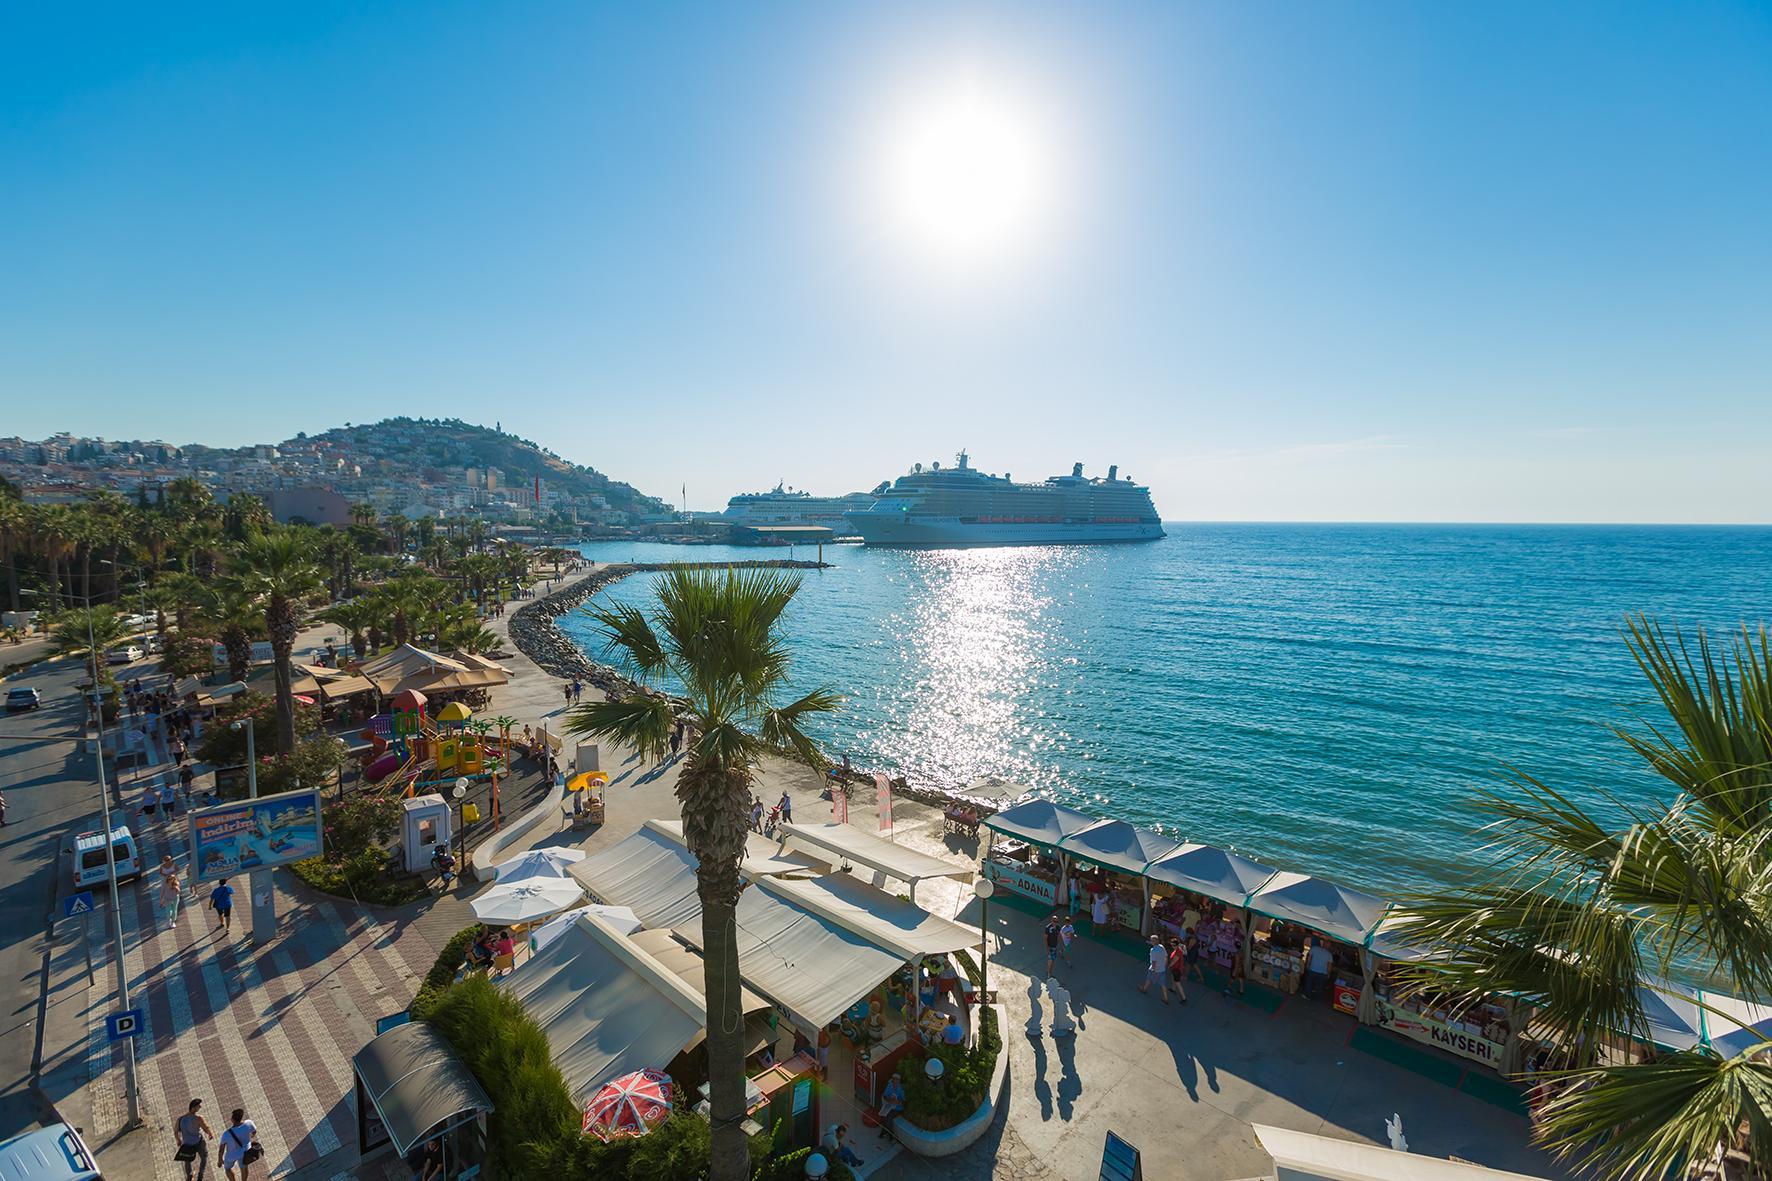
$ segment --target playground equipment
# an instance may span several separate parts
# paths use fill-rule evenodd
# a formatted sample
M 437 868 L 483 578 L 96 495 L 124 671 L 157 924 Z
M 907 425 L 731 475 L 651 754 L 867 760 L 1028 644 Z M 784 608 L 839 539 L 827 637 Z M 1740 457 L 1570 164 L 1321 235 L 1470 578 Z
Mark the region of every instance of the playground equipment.
M 491 727 L 473 721 L 472 711 L 457 701 L 444 705 L 433 718 L 427 715 L 427 700 L 423 694 L 409 689 L 389 700 L 389 713 L 372 718 L 362 734 L 370 743 L 372 749 L 363 769 L 364 778 L 383 796 L 395 795 L 408 800 L 463 778 L 490 778 L 492 787 L 490 804 L 495 829 L 500 821 L 498 779 L 505 766 L 504 742 L 483 732 Z M 464 820 L 479 820 L 479 807 L 470 803 L 463 807 Z

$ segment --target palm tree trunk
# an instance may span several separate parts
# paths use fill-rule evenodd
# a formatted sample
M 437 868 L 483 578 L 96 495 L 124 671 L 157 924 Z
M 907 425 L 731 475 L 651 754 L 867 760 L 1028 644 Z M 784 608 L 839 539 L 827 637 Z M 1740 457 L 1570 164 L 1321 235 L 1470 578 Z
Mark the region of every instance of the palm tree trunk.
M 749 1148 L 741 1125 L 746 1116 L 743 1023 L 735 912 L 741 889 L 740 865 L 745 851 L 746 813 L 750 797 L 748 778 L 737 770 L 708 774 L 687 773 L 677 792 L 684 803 L 685 839 L 698 860 L 697 881 L 701 906 L 707 1029 L 706 1047 L 710 1088 L 710 1181 L 745 1181 L 749 1173 Z
M 236 624 L 230 624 L 224 630 L 222 638 L 228 661 L 230 680 L 243 683 L 250 674 L 251 650 L 251 641 L 244 628 Z
M 295 706 L 292 681 L 291 654 L 298 629 L 294 604 L 280 595 L 273 595 L 266 611 L 266 621 L 274 656 L 278 744 L 279 753 L 288 754 L 293 750 L 295 743 Z

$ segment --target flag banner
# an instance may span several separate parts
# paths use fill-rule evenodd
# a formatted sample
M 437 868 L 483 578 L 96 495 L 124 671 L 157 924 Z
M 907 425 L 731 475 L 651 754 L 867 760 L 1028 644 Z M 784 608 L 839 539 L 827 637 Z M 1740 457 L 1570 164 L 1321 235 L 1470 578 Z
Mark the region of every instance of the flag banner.
M 877 802 L 880 830 L 884 831 L 893 828 L 893 817 L 890 779 L 885 772 L 876 772 Z

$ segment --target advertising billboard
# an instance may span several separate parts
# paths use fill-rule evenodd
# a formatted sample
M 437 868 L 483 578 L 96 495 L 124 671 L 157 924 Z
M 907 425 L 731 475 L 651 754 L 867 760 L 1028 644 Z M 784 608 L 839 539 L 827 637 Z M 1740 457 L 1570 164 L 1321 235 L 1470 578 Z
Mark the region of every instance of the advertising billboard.
M 193 866 L 192 881 L 205 882 L 317 856 L 322 850 L 320 800 L 319 791 L 301 791 L 223 804 L 188 814 Z

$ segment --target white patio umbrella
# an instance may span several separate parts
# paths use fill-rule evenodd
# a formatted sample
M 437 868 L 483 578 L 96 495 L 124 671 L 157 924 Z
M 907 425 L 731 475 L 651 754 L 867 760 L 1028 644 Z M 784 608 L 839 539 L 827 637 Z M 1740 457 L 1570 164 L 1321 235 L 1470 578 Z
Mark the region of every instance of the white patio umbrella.
M 572 848 L 550 847 L 526 851 L 495 866 L 495 878 L 501 883 L 538 877 L 569 878 L 568 866 L 584 859 L 586 855 L 584 851 Z
M 625 907 L 588 904 L 555 915 L 530 931 L 530 943 L 532 951 L 539 952 L 570 928 L 580 915 L 588 913 L 595 914 L 619 933 L 625 935 L 641 929 L 642 924 L 632 909 Z
M 583 896 L 583 890 L 574 879 L 567 878 L 534 878 L 497 884 L 470 902 L 477 917 L 484 922 L 499 923 L 529 922 L 552 915 L 578 902 Z

